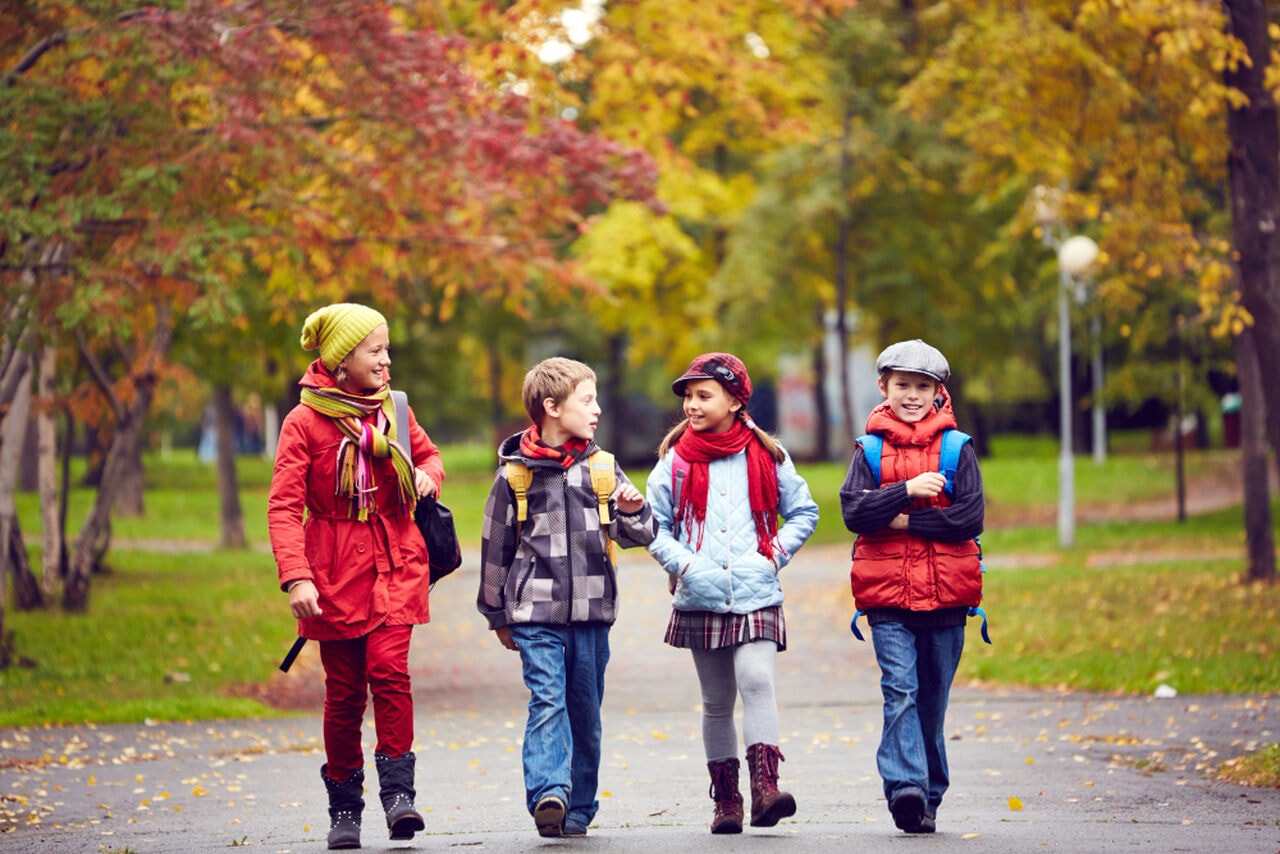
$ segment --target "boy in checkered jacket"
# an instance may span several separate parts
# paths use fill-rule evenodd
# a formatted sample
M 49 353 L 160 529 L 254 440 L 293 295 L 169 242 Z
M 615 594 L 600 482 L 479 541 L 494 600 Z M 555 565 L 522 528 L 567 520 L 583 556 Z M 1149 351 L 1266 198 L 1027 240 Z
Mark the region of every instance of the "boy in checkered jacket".
M 521 433 L 509 437 L 499 446 L 499 467 L 485 508 L 481 577 L 477 606 L 504 647 L 520 653 L 524 680 L 531 694 L 522 754 L 527 806 L 542 837 L 584 836 L 598 809 L 597 791 L 601 749 L 600 709 L 609 650 L 609 631 L 617 615 L 618 583 L 608 544 L 610 538 L 623 547 L 647 546 L 656 536 L 657 524 L 643 495 L 614 462 L 615 489 L 604 515 L 592 483 L 590 457 L 599 449 L 593 439 L 601 413 L 593 370 L 583 363 L 557 356 L 540 362 L 525 376 L 522 398 L 532 424 Z M 507 473 L 507 463 L 519 463 L 533 474 L 526 492 L 527 518 L 518 522 L 518 500 Z

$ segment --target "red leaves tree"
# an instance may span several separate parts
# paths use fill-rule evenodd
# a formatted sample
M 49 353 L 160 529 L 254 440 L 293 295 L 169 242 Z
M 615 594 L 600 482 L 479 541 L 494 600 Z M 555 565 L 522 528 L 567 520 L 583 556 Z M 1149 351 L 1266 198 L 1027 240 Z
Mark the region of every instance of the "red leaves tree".
M 99 565 L 109 542 L 108 509 L 150 405 L 151 389 L 176 337 L 194 352 L 208 339 L 211 374 L 228 346 L 265 355 L 277 345 L 215 334 L 248 306 L 275 322 L 297 318 L 318 302 L 363 297 L 391 310 L 428 311 L 395 298 L 417 292 L 475 291 L 487 302 L 520 301 L 542 289 L 567 287 L 583 279 L 562 251 L 587 216 L 616 197 L 652 200 L 653 169 L 646 157 L 557 121 L 535 120 L 515 88 L 488 87 L 467 73 L 462 41 L 400 23 L 391 4 L 350 0 L 321 3 L 197 0 L 172 10 L 151 7 L 121 15 L 92 3 L 25 6 L 1 28 L 0 190 L 9 201 L 0 240 L 0 284 L 6 303 L 21 307 L 2 334 L 13 345 L 28 329 L 80 356 L 87 380 L 63 383 L 63 406 L 77 400 L 79 413 L 102 413 L 100 428 L 113 437 L 97 506 L 74 551 L 64 603 L 73 609 L 87 606 L 88 573 Z

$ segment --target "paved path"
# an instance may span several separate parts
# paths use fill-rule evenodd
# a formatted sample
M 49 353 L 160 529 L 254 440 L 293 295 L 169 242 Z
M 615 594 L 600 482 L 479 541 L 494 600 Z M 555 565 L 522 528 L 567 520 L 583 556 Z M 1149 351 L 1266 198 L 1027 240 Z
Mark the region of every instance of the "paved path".
M 1280 852 L 1280 791 L 1242 788 L 1210 780 L 1206 768 L 1258 745 L 1278 741 L 1275 697 L 1122 698 L 1079 693 L 1017 692 L 957 687 L 950 710 L 952 782 L 933 837 L 904 835 L 892 827 L 873 762 L 880 726 L 878 676 L 869 644 L 858 644 L 849 633 L 845 548 L 813 548 L 784 572 L 791 648 L 779 658 L 778 686 L 783 738 L 782 781 L 800 804 L 794 820 L 731 838 L 707 833 L 710 804 L 700 742 L 696 680 L 686 655 L 660 643 L 669 605 L 663 579 L 644 553 L 623 555 L 623 613 L 612 634 L 600 814 L 585 840 L 542 840 L 524 810 L 519 748 L 526 699 L 516 655 L 500 648 L 474 610 L 475 556 L 433 596 L 434 623 L 417 631 L 412 657 L 417 697 L 418 804 L 426 813 L 427 831 L 407 844 L 387 840 L 373 791 L 365 815 L 365 850 L 648 851 L 704 846 L 726 852 L 831 850 L 965 852 L 1085 851 Z M 160 854 L 248 849 L 276 854 L 324 850 L 327 821 L 320 769 L 320 668 L 311 646 L 272 690 L 309 710 L 297 719 L 0 731 L 0 852 L 100 852 Z M 996 644 L 1013 655 L 1014 639 L 1001 637 L 995 624 Z

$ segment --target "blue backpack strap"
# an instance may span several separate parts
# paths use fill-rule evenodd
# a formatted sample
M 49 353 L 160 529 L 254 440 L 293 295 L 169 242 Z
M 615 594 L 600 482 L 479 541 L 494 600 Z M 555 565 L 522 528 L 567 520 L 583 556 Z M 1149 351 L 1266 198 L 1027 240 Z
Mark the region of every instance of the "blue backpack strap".
M 868 434 L 857 438 L 857 443 L 862 446 L 865 460 L 878 484 L 881 478 L 881 457 L 883 441 L 881 436 L 873 434 Z M 862 610 L 856 610 L 850 624 L 850 630 L 857 640 L 865 642 L 865 638 L 859 629 L 857 623 L 858 619 L 866 613 Z
M 985 643 L 992 644 L 989 634 L 987 617 L 985 612 L 982 608 L 974 606 L 968 609 L 968 617 L 978 616 L 982 618 L 981 635 Z
M 864 457 L 877 483 L 881 481 L 881 459 L 883 440 L 878 434 L 868 434 L 857 438 L 857 443 L 863 447 Z
M 857 640 L 865 642 L 865 638 L 857 626 L 857 619 L 865 613 L 863 610 L 857 610 L 850 623 L 850 629 Z
M 953 497 L 955 475 L 957 471 L 961 450 L 966 443 L 972 440 L 971 436 L 961 431 L 954 429 L 948 429 L 943 432 L 942 436 L 939 467 L 946 479 L 944 490 L 948 497 Z

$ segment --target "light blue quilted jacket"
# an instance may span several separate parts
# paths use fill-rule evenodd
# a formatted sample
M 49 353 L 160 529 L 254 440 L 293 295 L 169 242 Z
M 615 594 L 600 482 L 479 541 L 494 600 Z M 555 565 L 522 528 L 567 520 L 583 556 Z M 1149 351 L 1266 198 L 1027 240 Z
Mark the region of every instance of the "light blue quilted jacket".
M 674 509 L 672 482 L 673 451 L 669 451 L 654 467 L 647 481 L 647 498 L 659 525 L 658 535 L 647 548 L 666 572 L 678 578 L 672 606 L 680 610 L 746 613 L 782 603 L 784 597 L 777 575 L 814 531 L 820 513 L 805 481 L 797 472 L 789 456 L 778 468 L 780 526 L 774 544 L 775 560 L 771 561 L 757 550 L 756 529 L 750 512 L 745 451 L 709 463 L 708 507 L 701 549 L 696 550 L 696 531 L 673 532 Z

